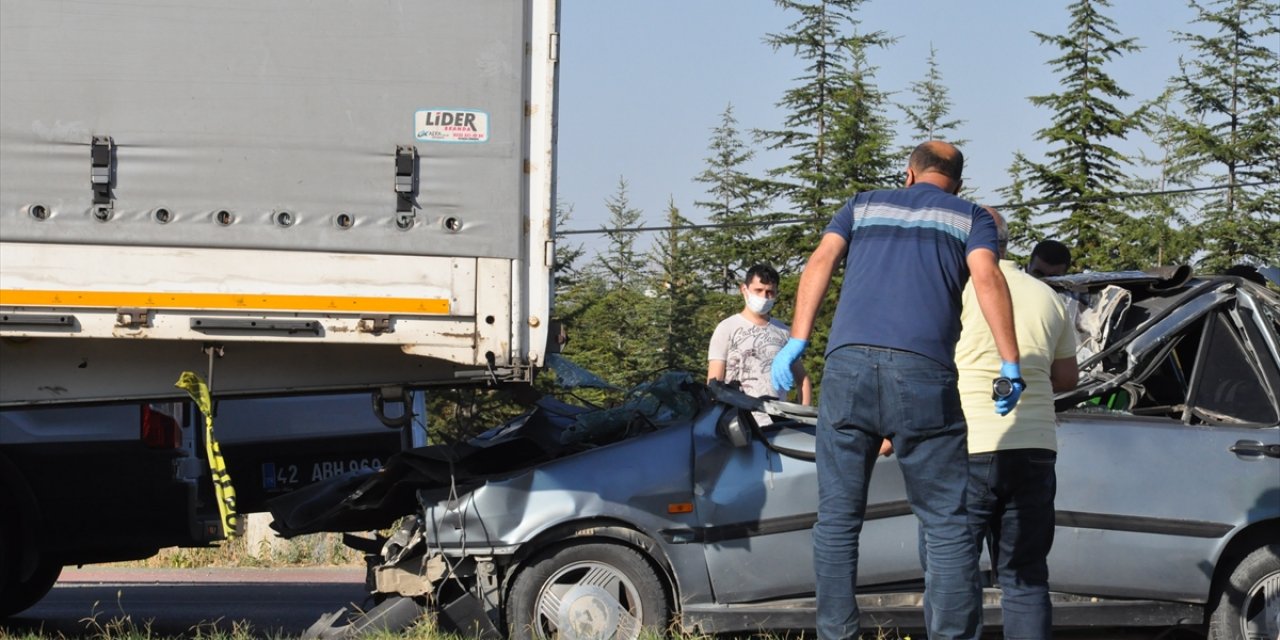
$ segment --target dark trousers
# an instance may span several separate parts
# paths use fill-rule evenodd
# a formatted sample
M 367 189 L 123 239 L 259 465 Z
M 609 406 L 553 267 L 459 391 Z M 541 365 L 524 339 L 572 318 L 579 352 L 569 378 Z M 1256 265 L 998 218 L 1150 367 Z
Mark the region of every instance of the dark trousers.
M 920 523 L 923 556 L 927 557 L 926 588 L 930 638 L 938 640 L 972 639 L 981 635 L 981 597 L 977 571 L 978 549 L 974 544 L 965 507 L 968 474 L 967 429 L 959 402 L 955 372 L 926 357 L 907 352 L 865 346 L 845 346 L 828 355 L 821 392 L 817 433 L 818 520 L 813 533 L 817 604 L 817 629 L 820 640 L 842 640 L 857 637 L 862 629 L 855 595 L 860 536 L 866 510 L 868 484 L 882 437 L 891 437 L 904 478 L 908 501 Z
M 979 549 L 986 544 L 1002 594 L 1003 636 L 1009 639 L 1050 639 L 1052 621 L 1048 582 L 1047 556 L 1052 546 L 1055 530 L 1056 452 L 1042 449 L 1018 449 L 970 455 L 969 460 L 969 481 L 967 499 L 970 528 Z

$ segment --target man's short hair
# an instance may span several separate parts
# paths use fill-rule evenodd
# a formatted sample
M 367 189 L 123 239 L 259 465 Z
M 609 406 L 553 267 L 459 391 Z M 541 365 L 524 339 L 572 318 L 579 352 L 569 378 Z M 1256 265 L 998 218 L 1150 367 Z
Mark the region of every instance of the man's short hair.
M 915 148 L 909 158 L 909 166 L 919 173 L 923 173 L 931 171 L 939 173 L 958 182 L 962 177 L 964 161 L 963 154 L 954 146 L 934 140 L 922 143 Z M 954 153 L 938 153 L 939 148 L 954 151 Z
M 770 285 L 777 285 L 780 279 L 777 271 L 769 265 L 763 264 L 755 264 L 747 270 L 743 280 L 743 285 L 749 285 L 753 279 L 758 279 L 761 284 Z
M 1068 269 L 1071 267 L 1072 261 L 1070 249 L 1064 244 L 1056 240 L 1048 239 L 1040 242 L 1034 247 L 1028 259 L 1029 261 L 1039 257 L 1043 263 L 1054 265 L 1065 265 Z

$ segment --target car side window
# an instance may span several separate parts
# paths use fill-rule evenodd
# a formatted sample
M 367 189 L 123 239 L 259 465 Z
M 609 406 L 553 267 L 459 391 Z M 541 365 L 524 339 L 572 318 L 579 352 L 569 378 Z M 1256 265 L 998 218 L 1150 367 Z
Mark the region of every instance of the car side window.
M 1255 351 L 1265 360 L 1254 359 L 1246 347 L 1249 340 L 1226 312 L 1217 312 L 1208 317 L 1197 358 L 1184 421 L 1224 424 L 1239 423 L 1273 425 L 1279 420 L 1274 394 L 1268 392 L 1266 379 L 1276 379 L 1275 366 L 1266 350 Z

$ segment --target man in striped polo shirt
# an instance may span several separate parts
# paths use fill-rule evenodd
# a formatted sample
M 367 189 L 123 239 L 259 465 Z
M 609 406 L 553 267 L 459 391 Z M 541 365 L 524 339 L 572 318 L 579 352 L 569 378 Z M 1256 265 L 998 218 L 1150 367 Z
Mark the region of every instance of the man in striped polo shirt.
M 958 394 L 954 350 L 960 331 L 961 292 L 970 278 L 1002 360 L 1000 388 L 1006 391 L 993 407 L 1002 415 L 1012 410 L 1023 388 L 1009 291 L 997 263 L 996 225 L 988 212 L 958 196 L 964 159 L 956 147 L 937 140 L 918 145 L 908 161 L 905 188 L 864 192 L 849 200 L 835 215 L 805 267 L 799 285 L 790 339 L 773 361 L 774 388 L 787 389 L 793 384 L 789 366 L 805 349 L 821 301 L 840 260 L 845 259 L 845 274 L 826 351 L 817 433 L 818 520 L 813 533 L 817 596 L 817 630 L 821 639 L 856 638 L 861 630 L 855 596 L 859 537 L 867 505 L 867 486 L 882 439 L 890 439 L 903 472 L 909 504 L 920 522 L 925 548 L 926 613 L 930 639 L 977 638 L 981 631 L 981 593 L 978 583 L 978 554 L 968 529 L 965 494 L 968 477 L 967 429 Z

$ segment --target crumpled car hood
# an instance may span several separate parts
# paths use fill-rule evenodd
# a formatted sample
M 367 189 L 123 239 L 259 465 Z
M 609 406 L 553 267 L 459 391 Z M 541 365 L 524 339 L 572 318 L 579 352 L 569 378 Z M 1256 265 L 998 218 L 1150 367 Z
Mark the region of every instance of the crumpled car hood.
M 397 518 L 417 511 L 421 504 L 442 500 L 452 493 L 458 496 L 490 481 L 508 478 L 555 459 L 690 420 L 711 402 L 704 386 L 695 382 L 688 372 L 667 372 L 652 382 L 636 387 L 618 407 L 591 409 L 565 403 L 547 395 L 538 399 L 531 410 L 464 443 L 431 445 L 404 451 L 390 458 L 382 469 L 352 472 L 271 500 L 266 504 L 273 517 L 272 528 L 286 538 L 310 533 L 381 529 L 392 525 Z

